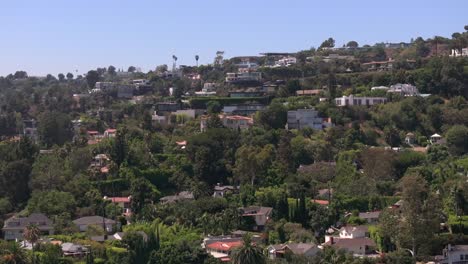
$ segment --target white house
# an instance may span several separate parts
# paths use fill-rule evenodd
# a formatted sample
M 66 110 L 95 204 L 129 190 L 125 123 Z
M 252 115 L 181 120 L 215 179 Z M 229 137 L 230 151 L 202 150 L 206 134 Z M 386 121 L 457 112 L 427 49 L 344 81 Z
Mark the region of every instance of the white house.
M 386 102 L 388 100 L 384 97 L 356 97 L 353 95 L 348 95 L 350 96 L 345 96 L 337 98 L 335 98 L 335 102 L 337 106 L 349 106 L 362 105 L 369 106 L 373 105 L 382 104 Z
M 287 116 L 287 125 L 288 129 L 296 129 L 307 128 L 305 127 L 321 130 L 327 127 L 331 127 L 332 123 L 327 119 L 322 118 L 318 116 L 318 111 L 311 109 L 299 109 L 294 111 L 288 111 Z
M 431 145 L 432 144 L 436 144 L 440 142 L 442 138 L 442 136 L 440 136 L 440 135 L 436 133 L 437 134 L 433 134 L 430 138 Z
M 389 89 L 388 88 L 387 93 L 391 93 L 398 94 L 404 96 L 415 96 L 419 95 L 419 92 L 416 86 L 409 84 L 404 84 L 398 83 L 394 85 L 391 85 Z
M 443 259 L 439 262 L 442 264 L 468 264 L 468 245 L 451 245 L 449 244 L 443 251 Z
M 366 226 L 345 226 L 340 229 L 339 237 L 342 238 L 357 238 L 368 237 L 368 227 Z

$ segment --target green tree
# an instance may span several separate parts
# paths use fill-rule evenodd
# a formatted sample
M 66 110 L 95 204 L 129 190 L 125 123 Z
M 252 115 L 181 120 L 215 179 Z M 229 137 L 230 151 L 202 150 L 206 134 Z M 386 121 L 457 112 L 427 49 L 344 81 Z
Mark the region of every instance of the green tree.
M 209 101 L 207 104 L 207 112 L 210 114 L 216 114 L 221 112 L 222 111 L 222 107 L 220 103 L 217 101 Z
M 59 73 L 58 76 L 59 81 L 61 82 L 65 80 L 65 75 L 63 73 Z
M 31 243 L 32 247 L 32 263 L 34 264 L 36 259 L 34 251 L 34 247 L 36 243 L 40 238 L 40 231 L 37 225 L 31 224 L 24 228 L 23 235 L 24 239 L 30 243 Z
M 13 241 L 11 242 L 7 242 L 5 248 L 1 248 L 1 254 L 0 259 L 2 264 L 25 264 L 29 263 L 28 258 L 26 251 L 21 245 L 19 242 Z
M 47 147 L 51 147 L 55 144 L 62 145 L 66 142 L 70 141 L 72 137 L 72 125 L 70 117 L 67 114 L 56 111 L 46 111 L 41 114 L 38 119 L 38 133 L 41 140 Z
M 74 76 L 73 74 L 69 72 L 70 73 L 67 73 L 66 77 L 68 80 L 72 80 Z
M 349 41 L 346 45 L 347 47 L 352 48 L 357 48 L 359 46 L 358 43 L 359 42 L 353 41 Z
M 39 212 L 45 214 L 49 216 L 53 216 L 58 215 L 64 212 L 74 213 L 76 206 L 76 202 L 74 198 L 70 193 L 57 191 L 53 190 L 54 191 L 34 192 L 31 198 L 28 202 L 27 208 L 28 212 L 33 213 Z
M 86 75 L 86 80 L 89 88 L 92 89 L 95 87 L 96 82 L 98 82 L 100 78 L 100 77 L 99 73 L 95 70 L 90 70 Z
M 111 67 L 110 65 L 107 69 L 108 74 L 109 72 L 109 75 L 113 76 L 116 75 L 116 69 L 115 67 L 111 65 Z
M 448 146 L 449 147 L 449 151 L 454 155 L 463 155 L 467 153 L 468 153 L 468 127 L 467 127 L 463 125 L 456 125 L 452 127 L 446 132 L 447 147 Z
M 136 71 L 136 67 L 132 66 L 129 66 L 127 71 L 131 73 L 134 73 Z
M 258 111 L 255 117 L 258 124 L 262 126 L 266 129 L 277 129 L 284 128 L 287 121 L 287 110 L 283 104 L 276 102 L 272 102 L 265 111 Z
M 245 235 L 243 239 L 243 245 L 237 249 L 232 253 L 231 259 L 233 264 L 261 264 L 266 263 L 266 259 L 262 251 L 258 246 L 254 245 L 251 241 L 251 237 L 249 235 Z
M 328 40 L 323 41 L 319 48 L 319 49 L 326 48 L 333 48 L 335 45 L 335 41 L 334 39 L 330 37 L 331 38 L 326 39 Z

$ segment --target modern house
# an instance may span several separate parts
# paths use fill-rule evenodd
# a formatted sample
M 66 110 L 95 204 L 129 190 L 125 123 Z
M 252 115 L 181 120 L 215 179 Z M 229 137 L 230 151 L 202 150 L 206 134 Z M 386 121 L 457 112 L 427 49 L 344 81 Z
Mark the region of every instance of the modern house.
M 224 106 L 221 112 L 231 115 L 251 115 L 259 111 L 265 110 L 267 107 L 266 105 L 258 104 L 243 104 L 239 105 L 234 105 Z
M 300 109 L 293 111 L 288 111 L 287 116 L 287 129 L 293 129 L 312 128 L 317 130 L 321 130 L 328 127 L 332 126 L 331 120 L 322 118 L 318 116 L 318 111 L 311 109 Z
M 83 217 L 72 221 L 79 229 L 80 232 L 85 232 L 88 228 L 90 226 L 99 226 L 104 228 L 105 226 L 105 231 L 108 233 L 112 232 L 117 226 L 117 222 L 111 219 L 109 219 L 99 216 L 86 216 L 88 217 Z
M 255 222 L 254 231 L 259 231 L 263 230 L 264 227 L 267 222 L 270 218 L 272 213 L 273 208 L 269 207 L 254 206 L 250 206 L 248 207 L 240 208 L 240 210 L 242 217 L 253 217 Z
M 4 240 L 23 240 L 23 231 L 27 226 L 32 225 L 36 225 L 40 231 L 42 235 L 54 235 L 54 229 L 52 221 L 48 217 L 43 214 L 39 213 L 34 213 L 26 217 L 20 217 L 14 216 L 6 220 L 2 229 L 4 233 Z
M 337 98 L 335 98 L 335 102 L 337 106 L 351 106 L 360 105 L 369 106 L 386 103 L 387 99 L 388 98 L 382 97 L 356 97 L 352 95 L 348 95 L 350 96 L 345 96 Z
M 181 109 L 181 105 L 179 103 L 175 102 L 158 102 L 160 103 L 156 103 L 155 108 L 158 115 L 162 115 L 162 113 L 169 112 L 173 112 Z
M 461 51 L 458 49 L 453 49 L 451 50 L 451 54 L 448 56 L 453 57 L 468 57 L 468 47 L 466 48 L 462 48 Z
M 288 56 L 289 57 L 284 57 L 276 61 L 274 67 L 287 67 L 293 65 L 297 63 L 297 59 L 296 57 Z
M 201 91 L 195 92 L 195 95 L 198 96 L 211 96 L 216 95 L 216 90 L 217 86 L 216 83 L 204 83 L 204 85 Z
M 247 72 L 227 73 L 226 76 L 225 81 L 228 83 L 233 83 L 252 82 L 260 82 L 262 77 L 261 73 L 259 72 L 253 72 L 247 71 Z
M 409 84 L 405 84 L 397 83 L 399 84 L 391 85 L 390 87 L 387 91 L 387 93 L 391 93 L 396 94 L 403 96 L 418 96 L 419 94 L 419 92 L 416 86 Z
M 281 244 L 271 245 L 267 248 L 268 255 L 270 259 L 283 258 L 289 254 L 299 255 L 309 257 L 315 256 L 320 250 L 316 244 L 310 243 L 289 243 L 285 244 Z
M 444 264 L 468 264 L 468 245 L 450 245 L 449 243 L 443 251 L 443 255 L 441 260 L 437 263 Z

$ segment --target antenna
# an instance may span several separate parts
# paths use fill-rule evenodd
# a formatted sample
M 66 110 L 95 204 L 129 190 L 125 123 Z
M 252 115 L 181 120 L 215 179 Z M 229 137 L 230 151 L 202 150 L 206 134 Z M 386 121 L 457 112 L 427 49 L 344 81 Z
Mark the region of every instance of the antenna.
M 173 61 L 173 66 L 172 71 L 175 72 L 176 70 L 176 66 L 177 60 L 178 58 L 174 55 L 172 55 Z

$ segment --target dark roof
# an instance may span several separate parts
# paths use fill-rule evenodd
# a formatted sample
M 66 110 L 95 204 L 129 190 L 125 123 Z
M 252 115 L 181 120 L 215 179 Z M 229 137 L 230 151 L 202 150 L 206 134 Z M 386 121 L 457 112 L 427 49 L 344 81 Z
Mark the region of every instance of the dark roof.
M 117 222 L 111 219 L 104 218 L 100 216 L 86 216 L 88 217 L 84 217 L 74 220 L 73 223 L 77 225 L 102 225 L 103 223 L 103 218 L 104 220 L 105 224 L 114 224 Z
M 250 206 L 248 207 L 240 208 L 241 212 L 242 211 L 244 216 L 255 215 L 264 215 L 269 216 L 271 213 L 273 208 L 269 207 L 254 206 Z
M 14 230 L 23 229 L 29 225 L 32 224 L 36 225 L 40 230 L 48 230 L 53 229 L 53 224 L 51 220 L 45 215 L 41 213 L 34 213 L 26 217 L 20 217 L 14 216 L 10 218 L 5 221 L 3 230 Z

